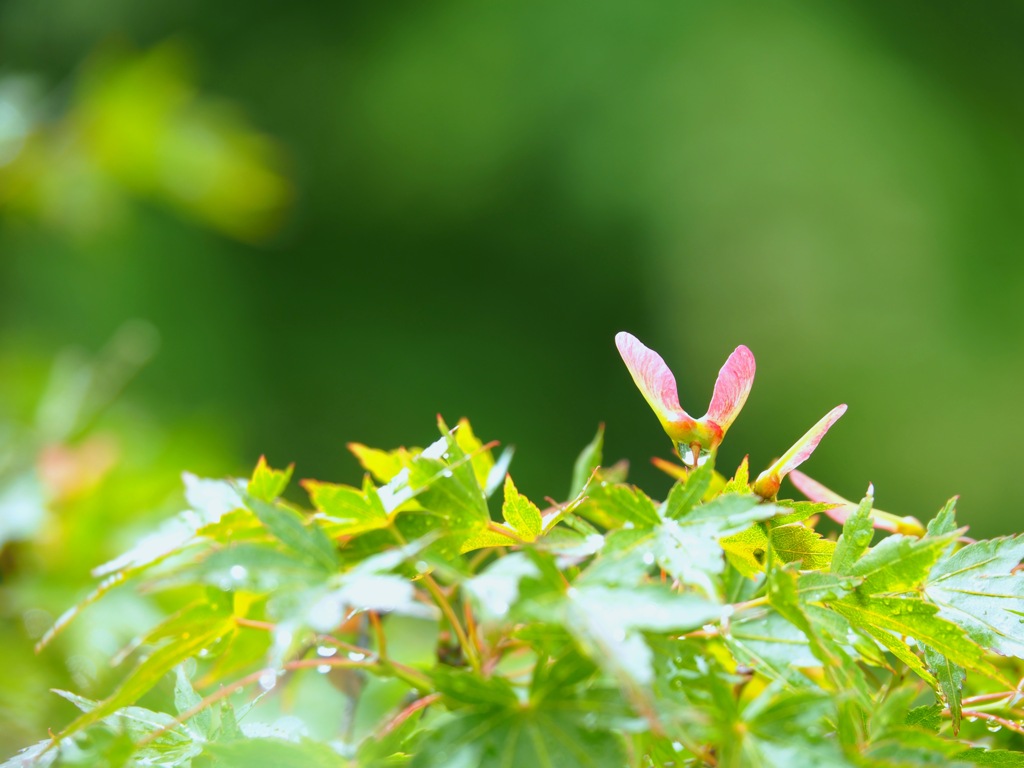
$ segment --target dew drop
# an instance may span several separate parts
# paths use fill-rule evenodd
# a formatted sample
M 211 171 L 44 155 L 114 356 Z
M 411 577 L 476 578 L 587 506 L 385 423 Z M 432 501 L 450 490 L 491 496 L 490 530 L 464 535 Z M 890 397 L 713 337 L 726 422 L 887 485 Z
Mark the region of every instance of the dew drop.
M 998 732 L 1002 729 L 1002 725 L 999 723 L 994 721 L 990 721 L 986 728 L 990 732 L 994 733 Z
M 259 676 L 259 686 L 265 691 L 270 691 L 275 687 L 277 680 L 277 676 L 275 672 L 271 670 L 266 670 Z
M 354 651 L 350 651 L 347 655 L 350 660 L 356 662 L 363 661 L 367 656 L 363 653 Z
M 318 646 L 316 651 L 318 656 L 323 657 L 331 657 L 337 654 L 338 649 L 335 647 L 320 645 L 322 646 Z
M 323 664 L 316 667 L 317 672 L 321 674 L 325 674 L 329 673 L 331 669 L 331 665 Z
M 975 716 L 970 716 L 966 718 L 967 722 L 972 723 L 976 722 L 978 718 Z
M 248 574 L 247 569 L 241 565 L 235 565 L 231 567 L 229 572 L 232 579 L 236 581 L 242 581 Z
M 689 446 L 682 443 L 678 443 L 678 448 L 680 456 L 684 464 L 691 466 L 694 464 L 693 454 Z M 710 455 L 710 451 L 706 449 L 701 448 L 697 457 L 697 465 L 701 466 L 706 463 Z
M 653 553 L 648 552 L 643 555 L 643 561 L 647 566 L 653 565 L 655 561 L 655 557 Z

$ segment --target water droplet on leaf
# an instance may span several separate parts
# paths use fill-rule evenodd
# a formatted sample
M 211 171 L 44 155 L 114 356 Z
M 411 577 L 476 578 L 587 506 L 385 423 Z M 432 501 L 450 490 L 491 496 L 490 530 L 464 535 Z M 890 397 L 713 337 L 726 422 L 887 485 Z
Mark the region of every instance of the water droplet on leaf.
M 270 691 L 275 687 L 277 680 L 277 674 L 271 670 L 267 670 L 262 673 L 259 678 L 259 686 L 265 691 Z

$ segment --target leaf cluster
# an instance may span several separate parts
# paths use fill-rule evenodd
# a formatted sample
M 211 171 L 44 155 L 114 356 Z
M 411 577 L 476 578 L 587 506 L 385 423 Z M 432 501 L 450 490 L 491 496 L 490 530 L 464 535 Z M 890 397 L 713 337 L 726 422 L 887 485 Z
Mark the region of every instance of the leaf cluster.
M 426 448 L 385 451 L 352 445 L 367 474 L 359 486 L 305 480 L 306 506 L 287 500 L 292 471 L 259 463 L 247 480 L 190 480 L 187 511 L 138 546 L 95 572 L 102 580 L 95 592 L 69 611 L 40 642 L 43 647 L 81 611 L 116 587 L 164 594 L 180 608 L 138 636 L 118 657 L 127 669 L 118 687 L 99 701 L 59 691 L 79 712 L 67 726 L 7 761 L 2 767 L 83 765 L 246 766 L 595 766 L 793 766 L 854 767 L 1024 765 L 1020 661 L 1024 656 L 1024 535 L 971 543 L 957 525 L 952 500 L 919 537 L 894 533 L 873 544 L 872 498 L 867 495 L 834 540 L 815 529 L 826 504 L 764 499 L 752 492 L 745 462 L 729 480 L 716 473 L 711 461 L 694 470 L 676 469 L 677 482 L 660 503 L 626 482 L 624 465 L 603 466 L 601 430 L 574 465 L 568 499 L 538 505 L 519 492 L 508 472 L 511 451 L 495 455 L 464 420 Z M 315 729 L 290 712 L 313 713 L 327 689 L 345 703 L 331 727 Z

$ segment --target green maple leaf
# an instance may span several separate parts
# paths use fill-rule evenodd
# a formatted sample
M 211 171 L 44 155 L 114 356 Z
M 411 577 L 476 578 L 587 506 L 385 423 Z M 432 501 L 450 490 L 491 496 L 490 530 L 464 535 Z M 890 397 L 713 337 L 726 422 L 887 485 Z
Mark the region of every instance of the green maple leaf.
M 518 693 L 505 679 L 495 676 L 486 679 L 458 670 L 437 670 L 434 678 L 453 713 L 424 738 L 410 764 L 411 768 L 449 768 L 453 766 L 487 766 L 497 768 L 580 766 L 584 768 L 620 768 L 627 763 L 623 740 L 601 724 L 603 710 L 609 700 L 599 696 L 594 687 L 584 684 L 591 678 L 594 667 L 554 670 L 538 663 L 530 693 Z M 553 675 L 555 680 L 537 679 Z
M 267 502 L 272 502 L 283 493 L 291 478 L 295 465 L 290 465 L 286 470 L 275 470 L 268 465 L 264 456 L 261 456 L 247 485 L 246 492 L 252 497 Z
M 798 669 L 821 667 L 821 662 L 812 652 L 806 635 L 790 622 L 774 610 L 763 610 L 743 617 L 730 623 L 728 634 L 723 638 L 737 662 L 757 670 L 766 676 L 796 686 L 809 684 L 807 680 Z
M 367 475 L 362 489 L 339 484 L 305 480 L 301 484 L 306 489 L 315 508 L 321 515 L 327 529 L 334 536 L 350 536 L 384 528 L 391 523 L 397 510 L 389 514 L 382 502 L 377 490 Z
M 835 630 L 829 631 L 827 624 L 815 617 L 811 610 L 814 606 L 804 604 L 800 599 L 797 577 L 792 566 L 770 570 L 768 580 L 768 594 L 770 605 L 806 636 L 811 653 L 821 662 L 828 685 L 837 696 L 839 709 L 838 726 L 840 741 L 845 745 L 857 744 L 862 740 L 872 696 L 862 671 L 836 638 Z
M 933 567 L 960 532 L 954 531 L 941 536 L 918 538 L 894 534 L 887 537 L 844 570 L 845 575 L 858 577 L 862 582 L 857 589 L 858 593 L 865 595 L 875 595 L 906 592 L 917 589 L 924 581 Z
M 844 524 L 842 533 L 838 540 L 831 567 L 831 571 L 836 574 L 845 575 L 852 569 L 858 560 L 868 549 L 874 535 L 874 530 L 871 513 L 874 500 L 869 493 L 860 503 L 854 513 L 848 517 Z
M 802 570 L 818 570 L 827 569 L 831 563 L 836 544 L 824 538 L 818 533 L 798 523 L 786 525 L 772 525 L 770 532 L 770 541 L 773 553 L 784 563 L 798 562 Z
M 941 617 L 960 626 L 978 643 L 1001 654 L 1024 659 L 1024 574 L 1012 572 L 1024 556 L 1024 535 L 976 542 L 967 546 L 935 565 L 924 586 L 924 595 L 937 606 Z
M 919 657 L 903 638 L 912 637 L 918 644 L 930 647 L 958 665 L 974 669 L 983 669 L 989 667 L 983 658 L 982 649 L 967 637 L 960 627 L 939 617 L 937 607 L 917 598 L 880 597 L 868 598 L 853 596 L 829 604 L 831 608 L 847 619 L 853 626 L 870 634 L 922 678 L 935 686 L 936 680 L 927 670 Z
M 574 464 L 569 494 L 567 498 L 571 499 L 575 498 L 583 491 L 594 472 L 600 467 L 603 457 L 604 425 L 601 424 L 591 442 L 581 451 Z
M 942 654 L 926 646 L 925 653 L 925 659 L 928 669 L 935 678 L 950 710 L 951 722 L 954 735 L 959 732 L 962 715 L 962 692 L 967 673 L 964 668 L 952 662 Z
M 715 589 L 711 577 L 721 574 L 725 565 L 722 540 L 750 528 L 751 523 L 770 518 L 778 511 L 774 505 L 761 503 L 755 495 L 733 494 L 719 497 L 710 502 L 693 507 L 678 519 L 664 518 L 652 535 L 653 553 L 657 565 L 669 574 L 685 583 L 694 585 L 713 595 Z

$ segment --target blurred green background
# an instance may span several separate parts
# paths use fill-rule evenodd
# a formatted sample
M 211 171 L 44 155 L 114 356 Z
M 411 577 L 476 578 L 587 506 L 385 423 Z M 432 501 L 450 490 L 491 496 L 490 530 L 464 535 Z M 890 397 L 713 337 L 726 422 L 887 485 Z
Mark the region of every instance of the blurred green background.
M 857 498 L 873 480 L 881 508 L 927 519 L 950 495 L 961 493 L 961 518 L 979 536 L 1020 530 L 1024 491 L 1018 477 L 1024 371 L 1024 6 L 1013 0 L 974 5 L 949 1 L 587 3 L 325 3 L 7 0 L 0 7 L 0 519 L 5 615 L 28 637 L 82 592 L 90 569 L 181 505 L 179 473 L 245 474 L 262 452 L 277 466 L 295 460 L 298 476 L 352 482 L 361 474 L 343 445 L 352 440 L 383 447 L 430 442 L 436 415 L 471 418 L 478 434 L 517 446 L 512 471 L 525 494 L 564 495 L 573 459 L 601 421 L 608 425 L 606 459 L 631 458 L 633 479 L 658 497 L 670 483 L 647 462 L 671 449 L 614 350 L 613 333 L 628 329 L 664 355 L 679 378 L 683 407 L 702 415 L 718 368 L 735 344 L 750 345 L 760 364 L 754 392 L 720 453 L 726 472 L 748 451 L 758 472 L 831 407 L 845 401 L 851 408 L 805 469 L 842 494 Z M 69 640 L 84 685 L 102 686 L 104 659 L 136 618 L 130 612 L 80 630 L 94 636 Z M 24 696 L 54 682 L 27 661 L 0 706 L 20 723 L 6 748 L 39 738 Z M 4 652 L 29 658 L 12 634 Z

